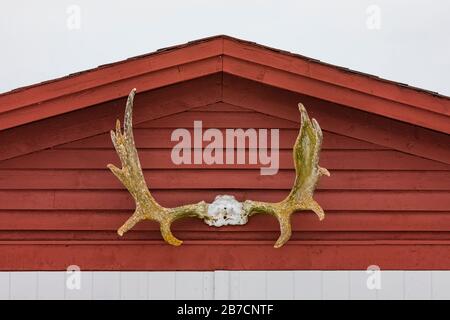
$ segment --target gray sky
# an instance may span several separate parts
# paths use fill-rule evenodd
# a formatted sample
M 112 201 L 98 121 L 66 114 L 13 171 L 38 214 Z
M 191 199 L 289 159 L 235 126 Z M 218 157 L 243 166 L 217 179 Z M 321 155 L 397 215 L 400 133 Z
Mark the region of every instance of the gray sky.
M 89 0 L 32 1 L 2 0 L 0 6 L 0 92 L 50 79 L 152 51 L 164 47 L 218 34 L 225 34 L 305 55 L 331 63 L 401 82 L 450 95 L 450 0 L 402 0 L 368 1 L 364 0 L 278 1 L 232 1 L 139 1 L 127 0 L 123 1 Z

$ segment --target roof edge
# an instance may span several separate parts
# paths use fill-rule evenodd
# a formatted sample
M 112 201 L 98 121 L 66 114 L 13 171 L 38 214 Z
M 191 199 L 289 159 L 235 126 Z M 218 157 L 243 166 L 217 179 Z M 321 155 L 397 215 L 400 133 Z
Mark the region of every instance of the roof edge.
M 433 92 L 326 63 L 301 55 L 225 35 L 217 35 L 160 49 L 154 52 L 103 65 L 96 68 L 74 73 L 63 77 L 24 87 L 0 94 L 0 130 L 9 128 L 103 102 L 119 98 L 128 94 L 126 87 L 140 87 L 140 92 L 220 72 L 228 73 L 281 88 L 305 94 L 314 86 L 310 93 L 317 93 L 319 98 L 333 101 L 332 94 L 336 88 L 342 93 L 353 95 L 352 99 L 348 97 L 335 102 L 366 111 L 380 114 L 396 119 L 441 132 L 450 133 L 450 126 L 444 124 L 450 113 L 450 98 Z M 391 113 L 388 108 L 371 109 L 370 99 L 383 99 L 396 108 L 395 113 Z M 232 63 L 225 64 L 233 59 L 239 60 L 245 70 L 233 68 Z M 266 69 L 278 72 L 276 80 L 265 75 Z M 408 107 L 416 116 L 402 115 Z M 363 109 L 358 105 L 362 99 L 366 105 Z M 434 118 L 440 121 L 439 125 L 433 124 Z M 106 89 L 114 83 L 115 90 Z M 421 115 L 426 115 L 426 120 L 422 122 Z M 264 74 L 255 76 L 256 71 Z M 292 76 L 298 77 L 292 82 Z M 383 114 L 383 109 L 389 111 Z M 124 88 L 118 90 L 119 85 Z M 88 96 L 95 95 L 95 99 Z

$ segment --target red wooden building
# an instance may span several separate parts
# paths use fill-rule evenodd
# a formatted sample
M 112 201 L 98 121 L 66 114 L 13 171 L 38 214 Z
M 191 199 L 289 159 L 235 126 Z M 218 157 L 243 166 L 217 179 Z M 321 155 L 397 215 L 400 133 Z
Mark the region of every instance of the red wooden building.
M 302 56 L 225 36 L 218 36 L 196 41 L 5 93 L 0 96 L 0 270 L 64 270 L 73 263 L 85 270 L 148 270 L 279 269 L 364 269 L 373 263 L 384 269 L 450 269 L 450 98 L 431 92 L 331 65 Z M 332 177 L 321 179 L 316 196 L 328 215 L 321 223 L 311 211 L 293 215 L 293 234 L 291 240 L 279 250 L 272 247 L 279 233 L 278 221 L 269 216 L 255 216 L 244 226 L 213 228 L 196 219 L 178 221 L 173 228 L 175 235 L 186 241 L 179 248 L 163 243 L 157 223 L 143 222 L 121 238 L 115 232 L 134 210 L 134 202 L 129 194 L 107 168 L 105 164 L 119 162 L 109 136 L 117 118 L 122 119 L 126 96 L 134 86 L 137 90 L 134 115 L 135 138 L 149 188 L 161 205 L 174 206 L 203 200 L 211 202 L 217 194 L 234 194 L 238 200 L 250 199 L 269 201 L 281 200 L 290 190 L 294 177 L 291 149 L 299 128 L 298 102 L 302 102 L 325 130 L 320 164 L 330 170 Z M 204 128 L 280 128 L 280 171 L 274 176 L 260 176 L 259 167 L 252 165 L 175 165 L 171 160 L 171 133 L 176 128 L 192 128 L 193 120 L 202 120 Z

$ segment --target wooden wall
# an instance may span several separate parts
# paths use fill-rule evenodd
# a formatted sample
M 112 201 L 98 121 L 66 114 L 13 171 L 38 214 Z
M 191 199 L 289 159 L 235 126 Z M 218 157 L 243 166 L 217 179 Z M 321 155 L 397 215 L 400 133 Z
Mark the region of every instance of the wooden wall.
M 450 267 L 450 165 L 415 153 L 429 153 L 432 158 L 441 157 L 443 141 L 440 134 L 393 121 L 389 122 L 383 136 L 375 130 L 387 125 L 387 119 L 336 105 L 331 108 L 324 102 L 316 103 L 312 97 L 297 97 L 308 102 L 306 106 L 324 127 L 324 140 L 320 164 L 330 170 L 331 177 L 321 179 L 315 198 L 326 210 L 326 219 L 321 223 L 311 211 L 294 214 L 292 239 L 284 248 L 276 250 L 272 246 L 279 233 L 278 223 L 270 217 L 254 216 L 246 226 L 214 229 L 197 220 L 186 220 L 175 223 L 174 233 L 186 242 L 180 248 L 174 248 L 162 243 L 158 226 L 151 222 L 143 222 L 122 238 L 117 237 L 116 230 L 130 215 L 134 207 L 132 198 L 106 167 L 107 163 L 119 164 L 109 136 L 105 131 L 91 136 L 0 161 L 0 270 L 64 270 L 70 264 L 78 264 L 85 270 L 198 270 L 233 269 L 363 269 L 374 263 L 385 269 L 444 269 Z M 187 107 L 148 121 L 139 115 L 135 119 L 135 138 L 145 176 L 151 192 L 163 206 L 174 206 L 203 200 L 211 202 L 217 194 L 234 194 L 238 200 L 250 199 L 268 201 L 280 201 L 290 190 L 294 177 L 291 149 L 298 131 L 298 118 L 295 104 L 283 105 L 288 100 L 293 100 L 287 92 L 271 88 L 273 94 L 263 104 L 259 99 L 270 90 L 260 85 L 250 88 L 240 85 L 241 91 L 232 89 L 240 82 L 230 78 L 220 101 Z M 202 120 L 204 128 L 280 128 L 280 170 L 276 176 L 260 176 L 259 165 L 174 165 L 169 157 L 175 142 L 170 141 L 171 132 L 177 128 L 192 128 L 194 120 Z M 410 147 L 411 153 L 402 151 L 403 139 L 408 139 L 408 133 L 422 139 Z M 55 136 L 70 134 L 70 119 L 67 126 L 54 132 Z M 274 109 L 276 99 L 287 111 Z M 436 145 L 424 145 L 428 140 L 436 141 Z M 368 116 L 367 125 L 360 120 Z

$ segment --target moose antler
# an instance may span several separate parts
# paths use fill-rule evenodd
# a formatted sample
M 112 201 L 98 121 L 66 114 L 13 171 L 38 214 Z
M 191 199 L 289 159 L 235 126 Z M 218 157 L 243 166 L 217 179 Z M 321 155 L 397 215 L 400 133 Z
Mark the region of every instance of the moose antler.
M 133 103 L 136 89 L 133 89 L 130 93 L 127 100 L 124 121 L 124 131 L 122 134 L 119 119 L 116 123 L 116 131 L 111 130 L 111 138 L 122 165 L 121 169 L 111 164 L 106 165 L 128 190 L 135 200 L 136 208 L 131 217 L 119 228 L 118 233 L 121 236 L 135 225 L 139 221 L 147 219 L 159 222 L 161 233 L 165 241 L 175 246 L 181 245 L 182 241 L 173 236 L 170 228 L 172 223 L 176 220 L 185 217 L 192 217 L 207 218 L 207 204 L 203 201 L 196 204 L 191 204 L 173 208 L 166 208 L 159 205 L 150 193 L 144 177 L 135 145 L 132 128 L 132 119 Z
M 136 89 L 132 89 L 128 97 L 124 119 L 124 129 L 122 134 L 119 119 L 116 123 L 116 131 L 111 130 L 111 138 L 122 165 L 121 169 L 111 164 L 106 165 L 123 184 L 134 198 L 136 205 L 136 209 L 130 218 L 119 228 L 118 233 L 121 236 L 141 220 L 154 220 L 160 224 L 161 233 L 165 241 L 172 245 L 177 246 L 181 245 L 182 241 L 176 238 L 171 231 L 171 224 L 176 220 L 186 217 L 196 217 L 202 219 L 209 224 L 213 218 L 208 213 L 209 204 L 203 201 L 193 204 L 189 204 L 173 208 L 165 208 L 158 204 L 151 194 L 146 184 L 135 145 L 132 128 L 132 119 L 133 103 Z M 323 175 L 329 176 L 328 170 L 319 166 L 319 156 L 322 140 L 322 132 L 319 125 L 315 119 L 311 121 L 303 105 L 299 104 L 301 115 L 301 124 L 299 133 L 293 149 L 293 156 L 296 173 L 295 183 L 289 195 L 282 202 L 272 203 L 248 200 L 243 203 L 241 215 L 246 217 L 258 213 L 266 213 L 274 216 L 279 220 L 281 233 L 275 245 L 277 249 L 288 241 L 291 235 L 290 215 L 295 212 L 301 210 L 313 210 L 318 216 L 321 221 L 324 217 L 324 211 L 313 198 L 313 193 L 319 178 Z
M 293 151 L 293 158 L 295 167 L 296 175 L 295 181 L 291 191 L 287 197 L 280 202 L 274 203 L 263 202 L 248 200 L 244 201 L 244 209 L 250 216 L 256 213 L 266 213 L 274 216 L 279 220 L 281 234 L 273 247 L 278 248 L 282 246 L 288 241 L 291 236 L 291 224 L 290 220 L 292 213 L 302 210 L 312 210 L 317 214 L 320 220 L 323 220 L 325 216 L 324 212 L 320 205 L 313 198 L 313 194 L 319 178 L 323 175 L 329 176 L 330 174 L 328 170 L 319 166 L 319 155 L 323 138 L 321 129 L 318 123 L 315 119 L 310 120 L 307 111 L 303 105 L 299 102 L 298 106 L 301 114 L 301 121 L 300 130 L 295 143 Z

